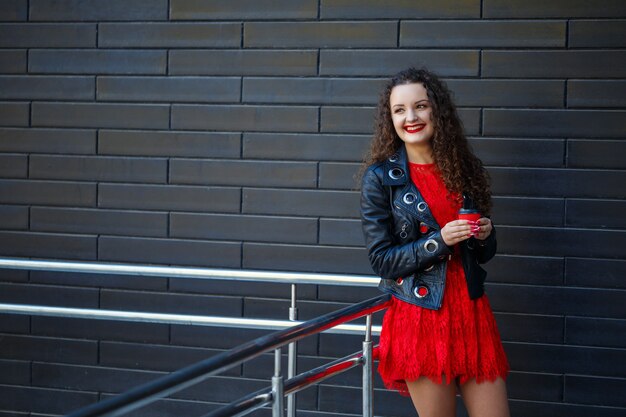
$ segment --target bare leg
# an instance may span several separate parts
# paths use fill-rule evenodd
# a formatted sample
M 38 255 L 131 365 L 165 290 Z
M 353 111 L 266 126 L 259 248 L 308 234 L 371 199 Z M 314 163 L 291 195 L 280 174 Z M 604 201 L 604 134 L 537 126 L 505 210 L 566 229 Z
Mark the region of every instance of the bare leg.
M 466 408 L 470 417 L 510 417 L 507 395 L 506 382 L 500 377 L 493 381 L 484 381 L 478 384 L 475 378 L 471 379 L 460 386 L 461 394 Z
M 456 386 L 454 382 L 446 384 L 444 379 L 443 384 L 437 384 L 423 376 L 413 381 L 406 381 L 409 392 L 414 405 L 420 417 L 455 417 L 456 393 Z

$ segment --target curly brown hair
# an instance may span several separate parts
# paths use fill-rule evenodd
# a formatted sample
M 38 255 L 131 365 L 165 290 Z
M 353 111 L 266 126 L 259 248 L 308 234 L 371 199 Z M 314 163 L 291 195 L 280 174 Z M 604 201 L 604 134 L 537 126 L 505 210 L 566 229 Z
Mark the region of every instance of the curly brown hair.
M 381 93 L 376 113 L 375 130 L 370 149 L 364 160 L 364 167 L 385 160 L 395 153 L 399 147 L 404 145 L 395 130 L 392 120 L 390 106 L 390 95 L 393 88 L 398 85 L 420 83 L 425 87 L 432 109 L 432 120 L 434 127 L 434 134 L 431 140 L 434 162 L 441 173 L 445 184 L 449 191 L 460 194 L 464 192 L 470 196 L 483 215 L 489 215 L 492 207 L 490 185 L 490 177 L 479 158 L 475 156 L 467 139 L 450 93 L 445 83 L 433 73 L 425 68 L 417 69 L 412 67 L 398 73 L 390 79 Z

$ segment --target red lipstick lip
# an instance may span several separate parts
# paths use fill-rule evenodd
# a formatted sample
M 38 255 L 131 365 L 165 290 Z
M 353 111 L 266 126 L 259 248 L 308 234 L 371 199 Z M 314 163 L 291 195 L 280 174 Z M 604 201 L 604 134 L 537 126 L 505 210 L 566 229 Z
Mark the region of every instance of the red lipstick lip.
M 408 125 L 404 126 L 405 131 L 406 131 L 409 133 L 415 133 L 420 131 L 424 129 L 426 125 L 424 124 L 417 124 L 415 125 Z

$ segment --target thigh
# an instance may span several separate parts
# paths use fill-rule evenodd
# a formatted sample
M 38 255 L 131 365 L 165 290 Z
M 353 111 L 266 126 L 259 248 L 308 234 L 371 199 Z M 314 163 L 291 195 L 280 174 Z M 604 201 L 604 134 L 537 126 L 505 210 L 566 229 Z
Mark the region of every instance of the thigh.
M 454 417 L 456 407 L 456 386 L 454 382 L 446 384 L 444 379 L 443 384 L 438 384 L 425 377 L 421 377 L 416 380 L 406 382 L 412 401 L 420 417 Z
M 494 381 L 484 381 L 478 384 L 475 378 L 471 379 L 460 386 L 461 395 L 470 417 L 510 417 L 508 402 L 506 384 L 503 378 L 499 377 Z

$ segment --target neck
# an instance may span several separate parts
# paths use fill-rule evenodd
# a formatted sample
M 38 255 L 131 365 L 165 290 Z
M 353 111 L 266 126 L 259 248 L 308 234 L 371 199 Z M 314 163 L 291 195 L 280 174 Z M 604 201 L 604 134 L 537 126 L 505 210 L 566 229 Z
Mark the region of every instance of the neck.
M 414 144 L 405 144 L 407 155 L 408 161 L 413 163 L 420 164 L 429 164 L 434 162 L 434 159 L 432 155 L 432 147 L 428 144 L 420 144 L 422 145 Z

